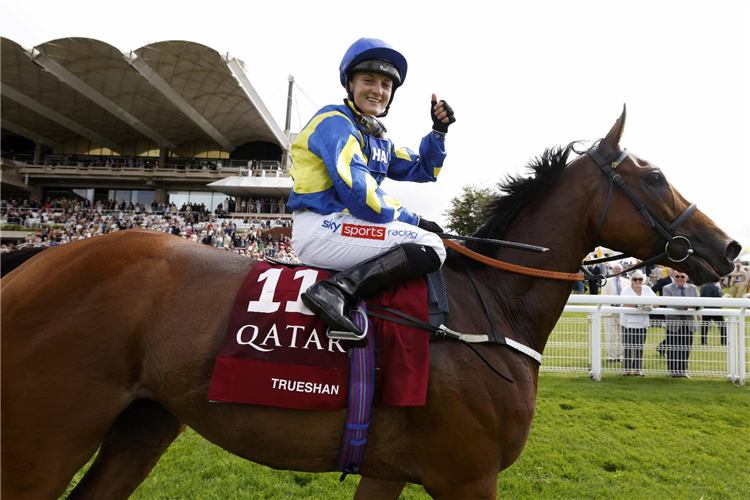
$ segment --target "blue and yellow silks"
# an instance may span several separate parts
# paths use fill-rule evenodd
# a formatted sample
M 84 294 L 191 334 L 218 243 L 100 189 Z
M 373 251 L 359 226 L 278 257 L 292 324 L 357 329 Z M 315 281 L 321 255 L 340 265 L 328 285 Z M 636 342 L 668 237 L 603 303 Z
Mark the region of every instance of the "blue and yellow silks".
M 446 156 L 444 135 L 433 131 L 422 139 L 418 156 L 406 148 L 396 149 L 390 139 L 370 137 L 357 125 L 356 112 L 350 105 L 330 105 L 321 109 L 304 128 L 292 145 L 293 168 L 290 173 L 294 181 L 287 207 L 294 211 L 306 209 L 319 214 L 327 214 L 335 212 L 348 212 L 361 219 L 377 223 L 385 223 L 397 220 L 414 225 L 418 224 L 418 217 L 401 206 L 400 202 L 389 196 L 379 187 L 385 177 L 400 181 L 433 182 L 437 179 Z

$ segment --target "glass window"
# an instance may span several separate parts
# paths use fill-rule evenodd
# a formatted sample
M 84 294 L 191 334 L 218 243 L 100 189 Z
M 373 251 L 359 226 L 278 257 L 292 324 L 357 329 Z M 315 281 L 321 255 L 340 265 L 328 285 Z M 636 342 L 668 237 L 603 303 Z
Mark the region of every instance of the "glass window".
M 167 196 L 167 200 L 169 203 L 173 203 L 177 206 L 178 210 L 182 207 L 182 205 L 190 201 L 190 191 L 168 191 Z
M 190 191 L 190 202 L 193 204 L 204 204 L 209 210 L 213 210 L 215 207 L 212 206 L 212 198 L 213 192 Z
M 94 201 L 94 190 L 92 189 L 73 189 L 72 191 L 75 195 L 77 197 Z
M 150 206 L 155 199 L 155 191 L 143 190 L 133 190 L 131 199 L 134 205 L 139 202 L 143 206 Z
M 120 202 L 124 201 L 128 204 L 131 200 L 131 191 L 129 190 L 116 190 L 115 193 L 115 198 L 114 198 L 117 203 L 122 203 Z

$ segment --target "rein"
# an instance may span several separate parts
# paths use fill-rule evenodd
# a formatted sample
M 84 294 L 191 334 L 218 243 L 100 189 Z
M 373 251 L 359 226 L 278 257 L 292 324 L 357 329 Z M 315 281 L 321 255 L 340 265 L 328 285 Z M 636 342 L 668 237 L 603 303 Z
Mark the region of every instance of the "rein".
M 445 246 L 474 260 L 489 266 L 515 273 L 541 278 L 571 281 L 582 281 L 586 279 L 585 276 L 579 273 L 568 273 L 542 270 L 508 263 L 488 257 L 473 251 L 453 241 L 449 240 L 443 239 Z

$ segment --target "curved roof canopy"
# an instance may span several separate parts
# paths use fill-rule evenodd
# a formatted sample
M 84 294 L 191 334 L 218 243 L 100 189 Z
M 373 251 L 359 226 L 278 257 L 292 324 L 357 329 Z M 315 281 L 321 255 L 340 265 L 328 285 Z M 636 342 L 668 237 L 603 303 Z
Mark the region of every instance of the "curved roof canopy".
M 232 176 L 207 184 L 212 189 L 230 196 L 239 197 L 288 197 L 292 187 L 292 178 L 287 176 L 259 177 L 252 177 Z
M 160 146 L 172 150 L 189 140 L 207 140 L 215 142 L 227 153 L 248 142 L 260 141 L 278 144 L 284 150 L 290 150 L 290 143 L 250 83 L 241 61 L 200 44 L 186 41 L 167 41 L 150 44 L 126 54 L 107 43 L 87 38 L 68 38 L 50 41 L 28 50 L 4 36 L 1 40 L 0 84 L 2 128 L 55 148 L 71 137 L 83 137 L 119 153 L 124 142 L 146 138 Z

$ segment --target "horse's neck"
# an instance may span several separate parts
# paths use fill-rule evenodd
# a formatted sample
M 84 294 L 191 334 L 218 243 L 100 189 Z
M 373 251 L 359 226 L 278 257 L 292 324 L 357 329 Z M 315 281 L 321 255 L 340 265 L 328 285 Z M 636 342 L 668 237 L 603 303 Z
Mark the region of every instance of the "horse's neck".
M 494 257 L 499 260 L 539 269 L 575 273 L 579 270 L 581 261 L 594 242 L 590 224 L 591 205 L 597 184 L 593 179 L 590 187 L 574 184 L 573 176 L 562 174 L 533 206 L 525 207 L 513 221 L 501 239 L 544 246 L 551 250 L 542 254 L 530 253 L 506 249 L 498 249 Z M 572 289 L 572 282 L 537 278 L 484 267 L 475 272 L 487 294 L 488 306 L 492 308 L 497 328 L 501 334 L 518 340 L 540 352 L 544 349 L 548 337 L 563 310 Z

